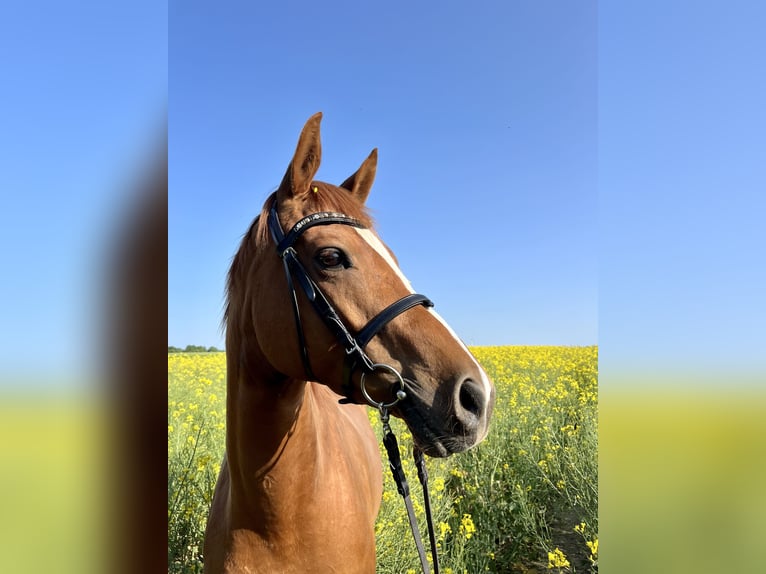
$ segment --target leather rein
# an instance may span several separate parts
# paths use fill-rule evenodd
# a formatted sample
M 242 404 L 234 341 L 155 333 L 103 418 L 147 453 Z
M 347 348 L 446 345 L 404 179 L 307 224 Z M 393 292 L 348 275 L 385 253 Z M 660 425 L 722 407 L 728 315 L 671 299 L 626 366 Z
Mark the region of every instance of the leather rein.
M 363 229 L 364 225 L 356 219 L 341 213 L 331 212 L 318 212 L 302 218 L 285 234 L 280 223 L 275 201 L 268 214 L 268 226 L 279 256 L 282 260 L 289 290 L 303 364 L 307 380 L 316 380 L 310 362 L 306 339 L 302 324 L 295 285 L 296 281 L 319 316 L 345 350 L 342 388 L 346 397 L 340 402 L 347 403 L 352 401 L 353 387 L 352 377 L 355 370 L 361 369 L 361 391 L 365 400 L 379 411 L 383 429 L 383 442 L 389 458 L 389 465 L 399 493 L 404 499 L 409 521 L 424 573 L 429 574 L 430 570 L 418 527 L 408 485 L 401 461 L 397 440 L 389 425 L 390 409 L 399 402 L 407 398 L 405 381 L 400 372 L 390 365 L 373 362 L 363 349 L 368 342 L 387 324 L 399 315 L 417 306 L 433 307 L 433 303 L 426 296 L 419 294 L 410 294 L 396 301 L 382 310 L 354 335 L 346 326 L 327 298 L 299 260 L 294 245 L 303 232 L 314 226 L 320 225 L 341 224 Z M 422 451 L 413 446 L 413 453 L 419 479 L 423 488 L 426 516 L 434 570 L 434 574 L 439 574 L 439 568 L 428 486 L 428 476 Z M 378 402 L 371 397 L 365 386 L 365 378 L 378 370 L 394 376 L 397 387 L 390 402 Z

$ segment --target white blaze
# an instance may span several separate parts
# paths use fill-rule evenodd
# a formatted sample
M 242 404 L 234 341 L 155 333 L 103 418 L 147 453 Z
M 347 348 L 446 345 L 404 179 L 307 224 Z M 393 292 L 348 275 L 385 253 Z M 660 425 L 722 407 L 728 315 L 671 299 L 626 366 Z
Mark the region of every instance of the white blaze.
M 407 290 L 411 293 L 415 293 L 409 281 L 403 273 L 391 255 L 391 254 L 381 241 L 373 232 L 367 229 L 354 228 L 359 234 L 383 259 L 391 268 L 400 279 Z M 480 373 L 481 383 L 484 389 L 485 402 L 484 409 L 486 411 L 489 405 L 491 390 L 491 385 L 487 376 L 484 370 L 479 364 L 462 341 L 442 317 L 430 306 L 428 310 L 445 328 L 448 332 L 463 349 L 468 357 L 475 365 Z
M 406 288 L 411 293 L 415 293 L 409 281 L 398 266 L 391 254 L 378 237 L 371 231 L 367 229 L 354 228 L 362 237 L 388 264 L 400 279 Z

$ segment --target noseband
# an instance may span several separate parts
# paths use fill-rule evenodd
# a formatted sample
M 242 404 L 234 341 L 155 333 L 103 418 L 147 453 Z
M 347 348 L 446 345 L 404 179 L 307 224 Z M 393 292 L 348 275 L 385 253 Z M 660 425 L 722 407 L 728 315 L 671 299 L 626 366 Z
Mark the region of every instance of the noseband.
M 289 289 L 304 369 L 308 380 L 317 380 L 311 368 L 306 340 L 301 319 L 294 279 L 299 283 L 309 301 L 321 319 L 345 350 L 342 386 L 347 402 L 352 401 L 353 389 L 352 375 L 357 368 L 361 369 L 360 387 L 364 399 L 379 411 L 383 428 L 383 442 L 388 454 L 390 468 L 397 486 L 397 490 L 404 500 L 423 571 L 428 574 L 430 570 L 418 528 L 413 505 L 409 495 L 409 488 L 401 462 L 397 440 L 389 424 L 389 409 L 406 398 L 404 379 L 399 371 L 389 365 L 373 362 L 363 349 L 382 328 L 399 315 L 417 306 L 433 307 L 433 303 L 426 296 L 419 294 L 409 294 L 386 307 L 374 317 L 354 336 L 346 326 L 327 298 L 299 261 L 294 245 L 302 233 L 316 225 L 340 224 L 365 229 L 364 225 L 356 219 L 341 213 L 331 212 L 320 212 L 306 216 L 295 224 L 286 235 L 280 224 L 275 201 L 268 215 L 268 228 L 277 247 L 277 253 L 282 260 Z M 426 515 L 434 569 L 434 574 L 439 574 L 439 564 L 428 490 L 428 478 L 422 451 L 414 446 L 413 451 L 420 482 L 423 488 Z M 391 402 L 375 401 L 369 394 L 365 385 L 365 377 L 377 371 L 382 371 L 395 376 L 397 387 Z
M 365 400 L 378 409 L 392 407 L 406 396 L 402 375 L 391 366 L 373 362 L 363 349 L 379 331 L 397 316 L 416 306 L 432 307 L 433 303 L 425 296 L 420 294 L 410 294 L 389 305 L 374 317 L 354 336 L 346 326 L 332 305 L 298 259 L 294 245 L 303 232 L 312 227 L 319 225 L 341 224 L 363 229 L 364 225 L 356 219 L 341 213 L 321 212 L 309 215 L 297 222 L 286 235 L 283 231 L 277 215 L 276 201 L 268 216 L 268 225 L 273 239 L 277 246 L 277 252 L 283 263 L 291 298 L 294 317 L 299 340 L 304 369 L 308 380 L 317 380 L 310 363 L 307 345 L 301 319 L 294 279 L 299 283 L 309 301 L 321 319 L 345 350 L 342 390 L 350 401 L 353 393 L 352 375 L 357 368 L 362 369 L 361 390 Z M 382 371 L 393 375 L 398 385 L 391 402 L 377 402 L 368 393 L 365 386 L 365 377 L 376 371 Z

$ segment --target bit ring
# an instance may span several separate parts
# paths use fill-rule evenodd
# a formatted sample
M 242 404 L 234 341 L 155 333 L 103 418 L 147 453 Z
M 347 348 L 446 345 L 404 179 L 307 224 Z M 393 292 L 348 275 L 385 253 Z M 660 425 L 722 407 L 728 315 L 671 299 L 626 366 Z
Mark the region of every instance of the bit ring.
M 405 384 L 402 375 L 395 369 L 389 365 L 377 363 L 372 365 L 369 371 L 363 371 L 361 375 L 360 387 L 364 397 L 370 405 L 382 411 L 394 406 L 401 400 L 406 399 Z M 395 376 L 398 382 L 399 388 L 395 393 L 395 399 L 388 403 L 375 401 L 366 390 L 365 382 L 365 378 L 367 374 L 373 373 L 377 370 L 381 370 L 386 371 Z

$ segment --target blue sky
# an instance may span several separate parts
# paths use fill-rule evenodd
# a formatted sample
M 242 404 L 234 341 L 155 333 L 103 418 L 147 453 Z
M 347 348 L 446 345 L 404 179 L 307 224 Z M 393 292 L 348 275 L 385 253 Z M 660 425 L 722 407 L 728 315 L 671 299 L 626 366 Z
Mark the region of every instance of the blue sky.
M 385 9 L 355 4 L 254 3 L 150 2 L 4 5 L 0 10 L 0 193 L 0 239 L 4 272 L 0 287 L 0 366 L 2 373 L 77 373 L 97 355 L 104 260 L 131 200 L 126 191 L 143 168 L 168 114 L 170 145 L 168 344 L 222 345 L 220 323 L 225 272 L 243 231 L 283 174 L 304 120 L 317 111 L 324 111 L 322 180 L 341 182 L 375 146 L 381 150 L 378 177 L 370 199 L 383 238 L 393 248 L 416 289 L 429 296 L 469 344 L 600 344 L 602 374 L 612 367 L 628 370 L 764 371 L 766 266 L 764 262 L 766 90 L 763 5 L 750 2 L 570 2 L 387 3 Z
M 170 95 L 169 344 L 222 345 L 220 322 L 225 274 L 240 237 L 284 173 L 306 118 L 322 110 L 323 160 L 317 179 L 339 183 L 354 171 L 374 146 L 379 148 L 378 176 L 369 201 L 383 238 L 394 251 L 415 289 L 432 297 L 441 313 L 468 344 L 595 344 L 597 340 L 597 157 L 596 3 L 521 3 L 430 3 L 357 4 L 353 7 L 298 3 L 230 3 L 225 11 L 200 2 L 171 2 Z

